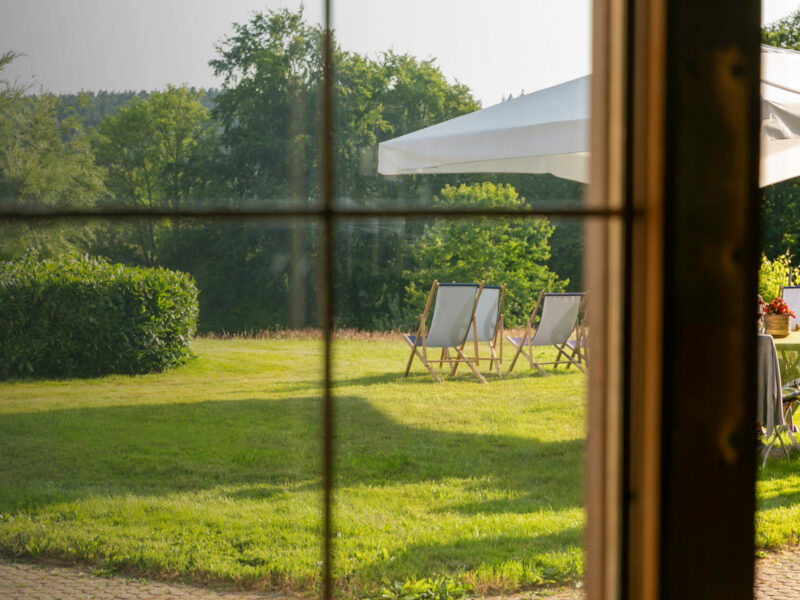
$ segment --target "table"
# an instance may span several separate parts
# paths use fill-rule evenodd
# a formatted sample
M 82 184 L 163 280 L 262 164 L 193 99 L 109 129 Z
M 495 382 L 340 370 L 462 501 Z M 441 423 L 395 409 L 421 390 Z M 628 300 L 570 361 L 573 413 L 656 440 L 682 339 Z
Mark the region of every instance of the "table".
M 780 360 L 780 369 L 782 382 L 785 384 L 795 379 L 800 378 L 800 331 L 793 331 L 789 336 L 781 338 L 774 338 L 774 344 Z

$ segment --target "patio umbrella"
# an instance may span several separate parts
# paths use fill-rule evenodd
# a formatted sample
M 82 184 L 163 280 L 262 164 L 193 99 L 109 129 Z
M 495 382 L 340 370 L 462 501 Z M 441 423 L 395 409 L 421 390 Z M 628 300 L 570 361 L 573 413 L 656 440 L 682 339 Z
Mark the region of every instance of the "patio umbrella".
M 590 93 L 590 76 L 583 77 L 531 93 L 379 144 L 379 173 L 386 175 L 436 173 L 513 172 L 518 173 L 546 173 L 581 182 L 588 182 L 588 128 Z M 762 46 L 762 116 L 760 186 L 764 186 L 800 175 L 800 52 Z
M 761 138 L 760 183 L 762 187 L 784 180 L 800 176 L 800 52 L 766 46 L 762 46 L 761 63 Z

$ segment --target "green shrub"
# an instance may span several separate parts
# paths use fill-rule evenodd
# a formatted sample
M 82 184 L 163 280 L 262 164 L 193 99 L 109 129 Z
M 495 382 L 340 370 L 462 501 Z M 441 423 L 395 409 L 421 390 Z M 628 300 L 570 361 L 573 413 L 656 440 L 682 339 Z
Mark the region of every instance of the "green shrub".
M 133 268 L 88 257 L 67 256 L 56 260 L 38 261 L 30 259 L 0 264 L 0 379 L 19 377 L 89 377 L 114 373 L 133 374 L 160 371 L 183 362 L 191 356 L 189 343 L 196 330 L 198 310 L 196 287 L 190 275 L 161 268 Z
M 776 297 L 780 295 L 782 286 L 793 285 L 800 283 L 800 269 L 792 266 L 791 261 L 791 257 L 788 252 L 778 256 L 773 260 L 768 259 L 763 252 L 759 272 L 759 293 L 765 302 L 769 303 Z

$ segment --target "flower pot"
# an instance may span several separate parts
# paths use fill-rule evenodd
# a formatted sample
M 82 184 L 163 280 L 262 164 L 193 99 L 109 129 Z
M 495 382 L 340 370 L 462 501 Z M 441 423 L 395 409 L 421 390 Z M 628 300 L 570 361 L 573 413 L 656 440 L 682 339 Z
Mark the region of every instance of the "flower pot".
M 772 335 L 774 337 L 785 337 L 789 335 L 790 331 L 790 316 L 788 315 L 778 314 L 780 315 L 764 315 L 765 325 L 765 333 Z

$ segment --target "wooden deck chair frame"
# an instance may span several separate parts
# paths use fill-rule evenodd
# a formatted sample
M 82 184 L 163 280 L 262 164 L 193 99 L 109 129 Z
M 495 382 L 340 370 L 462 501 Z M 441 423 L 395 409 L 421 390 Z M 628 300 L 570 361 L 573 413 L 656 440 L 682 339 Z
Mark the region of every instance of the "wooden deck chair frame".
M 443 285 L 459 285 L 457 284 L 441 284 L 435 279 L 428 296 L 424 311 L 420 316 L 420 324 L 412 342 L 409 335 L 402 336 L 411 348 L 411 353 L 405 370 L 404 377 L 408 376 L 414 358 L 416 355 L 437 383 L 441 383 L 442 379 L 433 367 L 434 363 L 440 366 L 445 363 L 451 365 L 451 375 L 454 374 L 459 363 L 465 363 L 481 383 L 486 383 L 486 380 L 475 367 L 475 361 L 464 354 L 464 349 L 468 336 L 466 332 L 463 341 L 457 346 L 452 347 L 456 356 L 450 357 L 449 348 L 442 348 L 439 359 L 429 359 L 427 344 L 427 317 L 439 287 Z M 475 312 L 484 284 L 483 280 L 478 286 L 471 314 L 472 321 L 470 327 L 475 327 Z
M 576 336 L 574 340 L 567 340 L 567 347 L 573 349 L 569 356 L 575 360 L 580 365 L 585 365 L 588 369 L 588 334 L 586 330 L 586 318 L 584 315 L 584 319 L 580 319 L 576 331 Z M 567 364 L 566 368 L 568 369 L 572 364 Z
M 468 357 L 474 359 L 476 367 L 480 367 L 480 360 L 489 361 L 489 369 L 495 368 L 498 377 L 502 378 L 501 367 L 503 356 L 504 325 L 503 306 L 507 285 L 505 284 L 499 286 L 484 286 L 483 290 L 491 288 L 500 289 L 500 295 L 498 303 L 498 315 L 492 340 L 478 341 L 476 314 L 473 317 L 472 331 L 473 343 L 473 356 Z M 480 343 L 487 343 L 489 350 L 489 356 L 480 356 Z M 454 375 L 459 364 L 455 362 L 450 375 Z M 476 303 L 476 313 L 478 308 L 478 303 Z
M 541 365 L 554 365 L 555 369 L 559 364 L 574 365 L 583 373 L 587 372 L 584 368 L 575 358 L 575 352 L 571 356 L 568 352 L 567 342 L 572 334 L 578 336 L 578 318 L 573 326 L 570 336 L 562 344 L 552 344 L 557 351 L 556 361 L 538 362 L 533 360 L 532 351 L 534 346 L 530 345 L 536 333 L 533 327 L 533 321 L 543 304 L 546 296 L 558 296 L 566 294 L 554 293 L 548 293 L 541 291 L 537 302 L 526 323 L 524 336 L 518 341 L 509 336 L 505 338 L 517 349 L 508 372 L 512 372 L 520 353 L 527 359 L 531 368 L 536 368 L 541 375 L 547 375 Z M 581 299 L 578 311 L 579 315 L 583 309 L 586 297 L 585 293 L 569 293 L 565 295 L 580 295 Z

